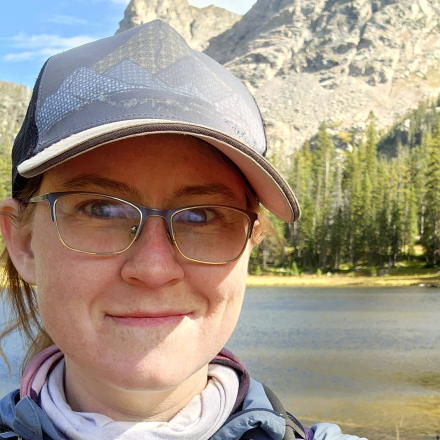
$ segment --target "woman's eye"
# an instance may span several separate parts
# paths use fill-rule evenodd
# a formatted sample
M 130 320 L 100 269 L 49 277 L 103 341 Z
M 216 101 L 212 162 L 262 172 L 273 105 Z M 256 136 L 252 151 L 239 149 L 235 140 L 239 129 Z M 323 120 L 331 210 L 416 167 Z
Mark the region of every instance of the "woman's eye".
M 179 221 L 191 223 L 199 223 L 197 224 L 205 223 L 211 220 L 215 217 L 214 213 L 205 209 L 191 209 L 189 210 L 183 211 L 179 213 L 176 220 Z
M 111 219 L 133 217 L 126 212 L 129 207 L 125 207 L 124 205 L 112 204 L 106 201 L 89 201 L 79 206 L 78 211 L 83 213 L 91 217 L 102 219 Z
M 105 203 L 94 203 L 90 205 L 90 212 L 93 216 L 105 218 L 109 218 L 114 216 L 117 212 L 116 207 Z

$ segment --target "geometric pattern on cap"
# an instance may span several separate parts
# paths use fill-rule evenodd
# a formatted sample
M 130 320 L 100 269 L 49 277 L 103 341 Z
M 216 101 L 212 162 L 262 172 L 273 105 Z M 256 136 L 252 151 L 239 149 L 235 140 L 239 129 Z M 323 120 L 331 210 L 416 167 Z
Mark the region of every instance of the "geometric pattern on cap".
M 166 23 L 157 20 L 140 27 L 138 32 L 112 52 L 105 56 L 90 67 L 79 67 L 63 81 L 56 92 L 44 99 L 36 115 L 36 123 L 41 139 L 48 130 L 67 116 L 89 105 L 96 103 L 117 107 L 127 107 L 132 118 L 137 117 L 136 109 L 145 104 L 150 103 L 156 108 L 155 103 L 176 112 L 177 120 L 184 122 L 187 114 L 200 114 L 203 120 L 212 128 L 222 131 L 228 126 L 228 134 L 234 137 L 258 152 L 264 155 L 266 145 L 259 112 L 244 85 L 234 78 L 222 67 L 204 55 L 192 50 L 178 33 Z M 157 119 L 158 115 L 146 112 L 144 108 L 138 116 L 147 119 Z M 50 139 L 40 143 L 35 150 L 36 154 L 50 144 Z M 89 117 L 86 122 L 97 125 L 101 123 L 99 118 Z M 105 108 L 101 107 L 99 116 L 104 120 L 111 122 L 105 118 Z M 148 91 L 164 92 L 149 95 Z M 67 52 L 59 56 L 69 56 Z M 76 124 L 76 129 L 81 128 Z
M 132 90 L 136 90 L 138 87 L 110 78 L 98 74 L 92 70 L 83 67 L 74 71 L 69 77 L 65 79 L 56 93 L 47 98 L 41 108 L 36 122 L 39 132 L 42 133 L 61 120 L 67 115 L 77 110 L 94 101 L 103 101 L 106 95 L 110 93 L 114 90 L 121 92 Z
M 169 26 L 161 26 L 159 22 L 154 22 L 150 25 L 140 30 L 137 34 L 116 50 L 105 57 L 92 66 L 92 69 L 101 74 L 102 74 L 124 60 L 135 60 L 136 63 L 153 74 L 167 67 L 172 64 L 178 59 L 186 55 L 192 56 L 192 50 L 186 43 L 182 44 L 183 39 Z

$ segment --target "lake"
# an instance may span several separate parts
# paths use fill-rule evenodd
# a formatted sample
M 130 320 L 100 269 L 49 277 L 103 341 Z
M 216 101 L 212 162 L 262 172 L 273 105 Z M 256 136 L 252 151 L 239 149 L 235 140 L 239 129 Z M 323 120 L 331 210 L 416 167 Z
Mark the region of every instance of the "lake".
M 240 321 L 227 347 L 241 358 L 254 378 L 265 383 L 277 393 L 287 409 L 308 427 L 319 420 L 338 423 L 345 432 L 367 437 L 371 440 L 396 439 L 428 439 L 440 435 L 440 290 L 420 287 L 391 288 L 248 288 Z M 14 370 L 19 363 L 22 355 L 20 340 L 13 336 L 7 342 L 5 348 Z M 6 365 L 0 364 L 0 390 L 2 394 L 18 385 L 18 377 L 8 377 Z

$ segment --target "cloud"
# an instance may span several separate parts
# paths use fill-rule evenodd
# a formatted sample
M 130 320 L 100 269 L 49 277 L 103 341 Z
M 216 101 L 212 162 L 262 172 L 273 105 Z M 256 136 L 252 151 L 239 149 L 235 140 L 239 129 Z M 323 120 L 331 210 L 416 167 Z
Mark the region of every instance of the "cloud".
M 57 35 L 49 34 L 29 35 L 22 32 L 14 36 L 9 38 L 10 46 L 16 48 L 27 48 L 31 49 L 38 48 L 60 48 L 61 50 L 65 50 L 96 40 L 89 36 L 83 35 L 71 37 L 61 37 Z
M 71 26 L 82 25 L 89 25 L 95 26 L 99 25 L 88 20 L 73 16 L 68 15 L 54 14 L 46 20 L 45 21 L 53 23 Z
M 10 53 L 3 56 L 3 60 L 13 62 L 23 61 L 44 59 L 56 54 L 93 41 L 96 39 L 86 35 L 81 35 L 67 38 L 56 35 L 47 34 L 31 35 L 22 32 L 13 37 L 8 38 L 9 46 L 16 49 L 23 49 L 23 50 Z
M 6 54 L 3 58 L 4 61 L 24 61 L 31 60 L 34 56 L 34 52 L 31 52 L 27 51 L 29 52 L 24 52 L 13 54 L 15 53 Z

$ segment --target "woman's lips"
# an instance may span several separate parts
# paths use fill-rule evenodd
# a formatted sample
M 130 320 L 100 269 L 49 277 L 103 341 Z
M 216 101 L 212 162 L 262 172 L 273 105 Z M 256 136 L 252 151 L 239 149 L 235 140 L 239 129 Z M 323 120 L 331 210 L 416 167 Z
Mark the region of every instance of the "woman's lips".
M 190 313 L 173 312 L 166 312 L 164 313 L 155 314 L 143 313 L 135 313 L 127 315 L 107 315 L 105 316 L 111 319 L 118 324 L 134 327 L 149 327 L 172 326 L 179 324 L 186 317 L 190 315 Z

